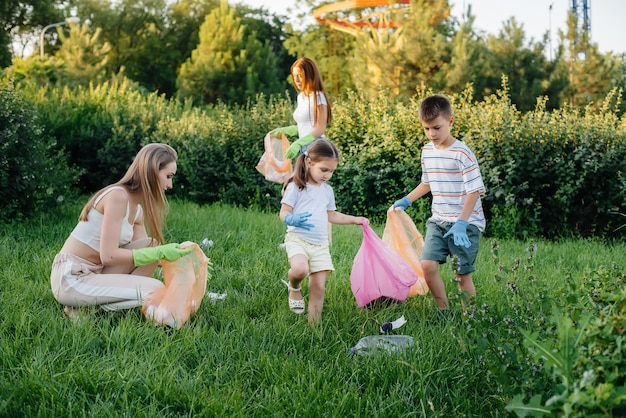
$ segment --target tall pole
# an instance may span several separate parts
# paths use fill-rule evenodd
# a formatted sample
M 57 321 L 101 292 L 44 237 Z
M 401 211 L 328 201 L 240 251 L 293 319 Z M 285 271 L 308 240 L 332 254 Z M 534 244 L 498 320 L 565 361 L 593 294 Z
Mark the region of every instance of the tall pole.
M 47 30 L 51 28 L 61 26 L 67 24 L 73 23 L 77 23 L 81 20 L 77 17 L 69 17 L 64 21 L 51 24 L 48 25 L 43 28 L 40 34 L 40 57 L 44 57 L 44 35 Z
M 549 57 L 550 55 L 550 61 L 552 61 L 552 28 L 551 21 L 553 5 L 555 3 L 551 3 L 549 6 L 549 46 L 550 52 Z

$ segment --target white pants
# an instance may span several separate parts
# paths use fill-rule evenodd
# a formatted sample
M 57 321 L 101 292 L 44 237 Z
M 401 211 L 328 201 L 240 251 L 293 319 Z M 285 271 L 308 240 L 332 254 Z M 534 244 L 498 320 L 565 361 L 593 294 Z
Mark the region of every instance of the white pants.
M 78 307 L 91 306 L 98 306 L 107 311 L 113 311 L 141 306 L 143 301 L 148 295 L 156 290 L 165 287 L 162 282 L 154 278 L 134 274 L 108 273 L 106 268 L 102 265 L 98 265 L 71 254 L 57 254 L 54 259 L 50 278 L 51 282 L 52 293 L 57 301 L 66 306 Z

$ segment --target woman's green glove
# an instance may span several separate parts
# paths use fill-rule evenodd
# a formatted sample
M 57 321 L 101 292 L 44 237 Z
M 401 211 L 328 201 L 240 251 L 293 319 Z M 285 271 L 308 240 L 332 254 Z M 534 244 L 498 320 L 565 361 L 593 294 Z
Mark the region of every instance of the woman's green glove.
M 298 136 L 298 129 L 296 125 L 295 125 L 290 126 L 277 128 L 270 132 L 271 137 L 277 137 L 279 133 L 280 134 L 283 134 L 289 137 L 294 137 Z
M 315 140 L 312 134 L 309 134 L 295 141 L 290 145 L 285 154 L 286 158 L 292 159 L 296 157 L 301 150 L 301 148 L 309 144 Z
M 161 260 L 171 261 L 175 261 L 184 256 L 189 254 L 195 250 L 193 246 L 181 250 L 178 243 L 171 243 L 169 244 L 153 247 L 148 247 L 140 249 L 133 249 L 133 256 L 135 267 L 152 264 Z

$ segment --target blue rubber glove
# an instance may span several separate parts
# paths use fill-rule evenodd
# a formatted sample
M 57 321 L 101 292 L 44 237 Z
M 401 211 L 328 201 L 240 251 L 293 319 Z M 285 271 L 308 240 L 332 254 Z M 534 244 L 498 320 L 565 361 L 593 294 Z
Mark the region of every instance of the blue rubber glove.
M 446 234 L 442 235 L 444 239 L 452 234 L 454 238 L 454 244 L 457 246 L 463 246 L 468 249 L 471 245 L 471 244 L 466 231 L 467 227 L 469 224 L 465 221 L 461 219 L 458 219 Z
M 399 208 L 402 210 L 404 210 L 412 205 L 412 203 L 408 198 L 407 196 L 406 196 L 401 199 L 397 200 L 392 206 L 392 208 Z
M 289 137 L 294 137 L 298 136 L 298 129 L 296 125 L 291 125 L 293 126 L 281 127 L 277 128 L 273 130 L 270 132 L 270 136 L 274 137 L 278 137 L 279 134 L 283 134 Z
M 287 150 L 285 154 L 286 158 L 292 159 L 296 157 L 301 150 L 301 148 L 309 144 L 315 140 L 312 134 L 307 135 L 302 137 L 292 143 Z
M 303 213 L 291 214 L 287 214 L 284 218 L 284 222 L 287 226 L 291 226 L 298 227 L 304 229 L 308 231 L 312 229 L 314 226 L 313 224 L 307 223 L 309 217 L 313 214 L 309 212 L 305 212 Z

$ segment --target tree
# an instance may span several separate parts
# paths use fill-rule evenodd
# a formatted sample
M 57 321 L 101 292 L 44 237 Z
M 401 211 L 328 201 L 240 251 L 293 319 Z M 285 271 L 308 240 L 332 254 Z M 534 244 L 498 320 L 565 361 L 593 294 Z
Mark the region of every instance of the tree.
M 62 31 L 58 31 L 61 42 L 60 50 L 55 55 L 65 63 L 67 75 L 66 85 L 84 85 L 91 81 L 97 84 L 105 79 L 106 72 L 105 68 L 108 59 L 108 55 L 111 50 L 111 45 L 107 42 L 101 41 L 101 29 L 97 28 L 93 34 L 89 33 L 88 25 L 84 24 L 70 24 L 70 31 L 69 36 L 65 36 Z
M 547 41 L 547 33 L 541 42 L 530 41 L 527 45 L 525 33 L 522 26 L 518 24 L 515 18 L 510 18 L 503 26 L 498 35 L 488 35 L 487 40 L 487 48 L 481 58 L 483 65 L 481 69 L 481 76 L 485 81 L 484 89 L 480 93 L 484 95 L 494 94 L 501 86 L 502 75 L 506 75 L 511 102 L 523 111 L 531 110 L 535 107 L 538 97 L 544 96 L 551 92 L 551 83 L 559 81 L 552 78 L 554 65 L 547 60 L 545 53 Z M 552 97 L 549 103 L 554 107 L 558 102 L 558 98 Z
M 483 43 L 474 35 L 473 26 L 475 16 L 471 15 L 471 7 L 468 7 L 467 19 L 463 22 L 451 41 L 451 53 L 449 62 L 444 63 L 442 70 L 446 75 L 445 80 L 445 91 L 462 91 L 470 82 L 476 90 L 482 88 L 478 75 L 480 72 L 480 55 L 484 49 Z
M 73 4 L 77 13 L 83 21 L 89 20 L 92 30 L 101 32 L 101 39 L 109 44 L 111 48 L 108 54 L 107 67 L 108 74 L 117 74 L 123 71 L 129 78 L 140 83 L 144 87 L 150 91 L 170 88 L 170 94 L 173 89 L 176 66 L 171 62 L 176 62 L 180 50 L 177 45 L 170 45 L 165 38 L 168 29 L 167 20 L 167 5 L 166 0 L 122 0 L 118 1 L 104 0 L 74 0 Z M 171 80 L 167 85 L 168 75 Z
M 402 23 L 404 30 L 404 47 L 399 57 L 400 64 L 403 69 L 403 76 L 401 82 L 402 90 L 401 97 L 410 97 L 419 89 L 444 90 L 446 83 L 445 63 L 450 62 L 451 52 L 450 39 L 454 36 L 453 23 L 449 18 L 451 6 L 447 0 L 416 0 L 411 3 L 410 13 Z
M 240 18 L 236 17 L 234 9 L 230 8 L 226 0 L 222 0 L 220 7 L 213 10 L 206 18 L 200 29 L 198 46 L 187 61 L 181 65 L 177 80 L 178 94 L 179 98 L 190 98 L 197 104 L 206 104 L 221 101 L 232 104 L 245 102 L 247 98 L 260 93 L 271 94 L 280 92 L 281 86 L 276 67 L 276 57 L 268 42 L 264 44 L 257 40 L 255 32 L 246 37 L 246 29 Z
M 290 67 L 295 58 L 290 55 L 285 46 L 288 35 L 287 31 L 284 29 L 286 17 L 269 13 L 265 8 L 251 8 L 244 6 L 235 6 L 236 15 L 242 18 L 241 22 L 245 27 L 245 36 L 254 36 L 262 43 L 267 42 L 276 57 L 279 80 L 283 86 L 282 88 L 286 88 L 286 81 L 290 75 Z
M 11 63 L 12 56 L 11 49 L 12 38 L 22 36 L 31 37 L 36 31 L 38 34 L 40 29 L 49 24 L 61 21 L 65 18 L 61 7 L 64 2 L 63 0 L 3 0 L 0 4 L 0 68 L 8 67 Z
M 306 56 L 315 62 L 322 76 L 327 91 L 330 96 L 337 96 L 346 91 L 355 88 L 353 65 L 352 60 L 354 56 L 354 50 L 357 39 L 352 35 L 320 25 L 311 25 L 299 33 L 292 30 L 289 37 L 285 41 L 285 46 L 292 56 L 298 58 Z
M 571 106 L 583 106 L 593 102 L 601 103 L 603 98 L 617 85 L 623 86 L 624 80 L 623 68 L 619 57 L 610 53 L 600 54 L 597 44 L 591 43 L 587 32 L 578 33 L 575 14 L 571 11 L 568 18 L 568 28 L 566 33 L 559 31 L 561 42 L 559 49 L 565 58 L 559 63 L 559 71 L 566 76 L 569 82 L 563 90 L 561 105 L 569 104 Z

